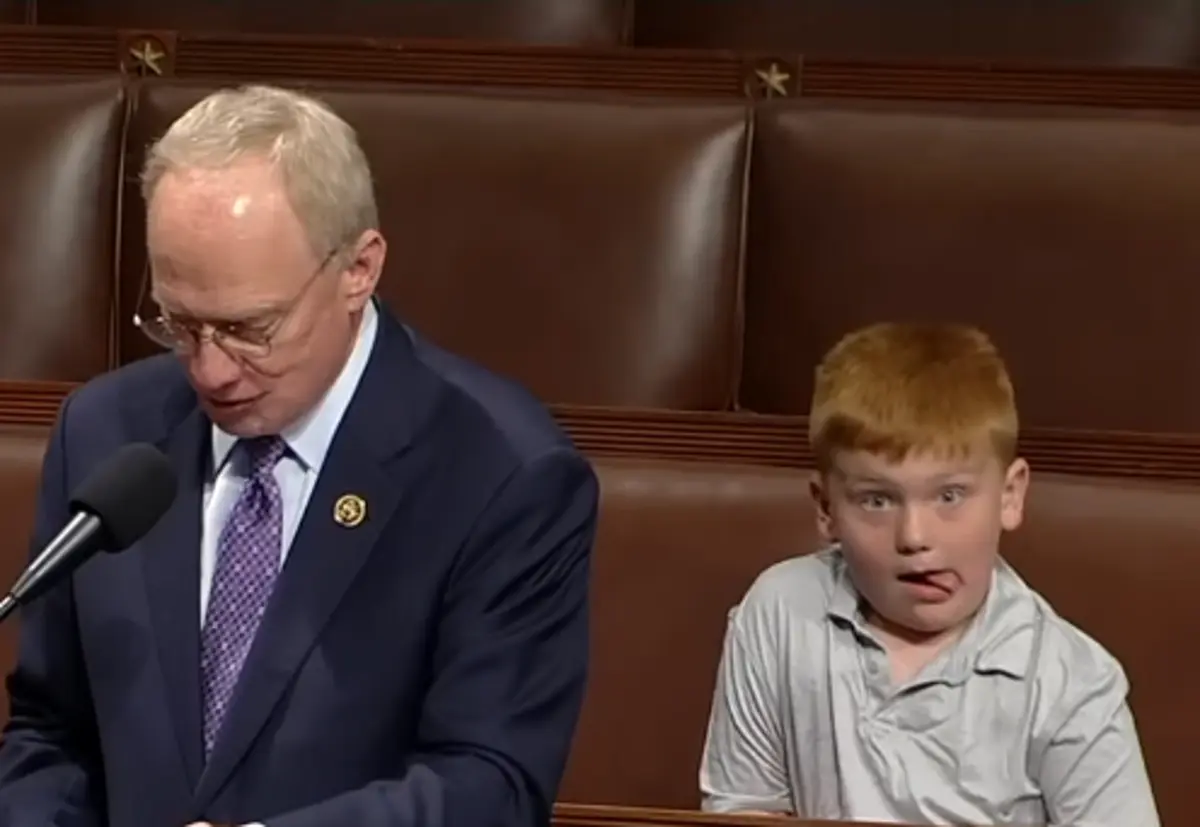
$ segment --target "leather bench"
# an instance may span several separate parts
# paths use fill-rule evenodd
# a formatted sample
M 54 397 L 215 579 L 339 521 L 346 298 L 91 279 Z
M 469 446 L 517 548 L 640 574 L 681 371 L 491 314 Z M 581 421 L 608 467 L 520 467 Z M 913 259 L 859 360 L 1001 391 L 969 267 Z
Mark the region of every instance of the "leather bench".
M 1033 585 L 1124 660 L 1134 687 L 1133 703 L 1166 822 L 1181 821 L 1191 809 L 1190 747 L 1200 736 L 1200 718 L 1190 711 L 1194 680 L 1181 646 L 1200 629 L 1200 611 L 1190 599 L 1200 573 L 1200 442 L 1200 398 L 1185 379 L 1199 368 L 1191 323 L 1199 182 L 1190 160 L 1200 152 L 1200 132 L 1192 115 L 827 101 L 769 102 L 316 84 L 357 126 L 374 161 L 393 262 L 381 292 L 412 321 L 447 345 L 517 377 L 558 408 L 596 460 L 603 483 L 603 523 L 595 562 L 595 670 L 563 797 L 570 801 L 695 807 L 696 768 L 726 613 L 756 574 L 777 559 L 814 550 L 802 421 L 814 361 L 834 338 L 855 324 L 888 317 L 956 318 L 992 329 L 1013 364 L 1035 469 L 1029 524 L 1006 548 Z M 32 77 L 0 79 L 0 111 L 15 128 L 4 139 L 0 178 L 9 196 L 0 212 L 0 422 L 17 423 L 0 431 L 0 575 L 12 576 L 24 560 L 40 447 L 53 404 L 31 409 L 12 388 L 16 379 L 75 382 L 150 351 L 128 325 L 145 267 L 136 173 L 144 145 L 207 86 L 198 82 Z M 12 625 L 0 632 L 0 660 L 11 652 Z

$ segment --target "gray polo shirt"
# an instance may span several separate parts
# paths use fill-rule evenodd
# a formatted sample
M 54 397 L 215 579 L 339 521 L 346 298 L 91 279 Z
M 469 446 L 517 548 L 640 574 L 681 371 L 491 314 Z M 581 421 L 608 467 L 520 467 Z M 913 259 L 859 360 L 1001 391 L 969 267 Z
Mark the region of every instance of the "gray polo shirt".
M 704 811 L 766 810 L 819 819 L 847 819 L 926 824 L 1063 824 L 1108 827 L 1158 827 L 1159 820 L 1126 696 L 1129 688 L 1121 666 L 1102 646 L 1060 617 L 1004 562 L 998 566 L 986 604 L 960 639 L 905 685 L 893 686 L 887 656 L 864 622 L 842 557 L 836 548 L 777 564 L 762 574 L 730 615 L 700 773 Z

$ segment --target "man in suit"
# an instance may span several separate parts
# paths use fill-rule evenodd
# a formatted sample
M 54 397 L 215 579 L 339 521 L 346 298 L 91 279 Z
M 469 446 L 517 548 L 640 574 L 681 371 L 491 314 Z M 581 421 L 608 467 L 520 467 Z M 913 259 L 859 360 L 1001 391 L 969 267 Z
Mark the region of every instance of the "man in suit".
M 276 88 L 220 90 L 187 112 L 150 151 L 143 177 L 148 214 L 149 292 L 137 321 L 145 333 L 174 352 L 137 362 L 86 384 L 65 402 L 46 450 L 35 535 L 39 548 L 68 520 L 68 494 L 97 464 L 126 442 L 147 441 L 162 447 L 179 475 L 180 492 L 171 510 L 145 538 L 125 554 L 95 558 L 23 616 L 18 666 L 8 680 L 12 715 L 0 747 L 0 823 L 8 827 L 181 827 L 192 822 L 280 827 L 533 827 L 548 823 L 581 704 L 587 661 L 587 592 L 598 495 L 594 473 L 537 402 L 515 385 L 435 347 L 401 324 L 373 297 L 387 250 L 378 226 L 370 171 L 352 128 L 316 100 Z

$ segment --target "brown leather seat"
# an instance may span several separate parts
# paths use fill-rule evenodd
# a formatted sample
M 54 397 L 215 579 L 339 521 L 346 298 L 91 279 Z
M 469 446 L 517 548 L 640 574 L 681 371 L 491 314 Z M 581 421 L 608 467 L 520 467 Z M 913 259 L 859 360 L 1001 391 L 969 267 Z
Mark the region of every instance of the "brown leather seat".
M 1156 483 L 1106 480 L 1054 475 L 1034 481 L 1026 527 L 1012 535 L 1006 546 L 1007 556 L 1031 584 L 1053 603 L 1057 611 L 1107 647 L 1123 664 L 1131 684 L 1131 701 L 1164 824 L 1186 824 L 1196 806 L 1191 758 L 1200 739 L 1200 718 L 1194 705 L 1195 688 L 1200 680 L 1200 665 L 1190 659 L 1200 628 L 1200 616 L 1194 596 L 1200 592 L 1200 545 L 1197 541 L 1200 488 Z
M 726 615 L 758 574 L 775 561 L 819 548 L 806 472 L 709 464 L 600 460 L 604 512 L 594 571 L 594 651 L 588 699 L 562 796 L 567 801 L 689 808 L 698 807 L 697 772 Z M 1200 735 L 1200 722 L 1192 703 L 1198 673 L 1188 654 L 1200 624 L 1192 597 L 1200 588 L 1200 544 L 1196 543 L 1200 488 L 1034 474 L 1026 525 L 1004 540 L 1004 553 L 1023 576 L 1067 618 L 1109 648 L 1123 662 L 1132 685 L 1131 701 L 1165 823 L 1182 823 L 1193 806 L 1190 756 Z
M 31 533 L 33 529 L 40 473 L 45 444 L 46 429 L 34 426 L 0 426 L 0 521 L 4 525 L 0 537 L 0 587 L 6 591 L 20 573 L 29 557 Z M 14 660 L 19 618 L 18 614 L 0 626 L 0 674 L 7 674 Z M 0 691 L 0 722 L 8 719 L 7 697 Z
M 111 312 L 115 299 L 114 268 L 122 131 L 125 115 L 125 94 L 118 78 L 10 77 L 0 82 L 0 110 L 6 128 L 0 134 L 0 311 L 0 380 L 27 379 L 82 381 L 107 368 L 110 363 Z
M 1200 243 L 1193 216 L 1200 214 L 1200 116 L 1072 108 L 799 100 L 767 104 L 758 111 L 753 155 L 746 297 L 746 352 L 741 400 L 747 409 L 768 413 L 804 414 L 811 393 L 812 365 L 848 329 L 883 318 L 950 319 L 979 325 L 992 334 L 1011 366 L 1025 425 L 1158 433 L 1193 433 L 1200 430 L 1200 385 L 1179 379 L 1200 374 L 1200 344 L 1191 339 L 1194 309 L 1200 306 L 1200 280 L 1194 278 Z
M 605 499 L 595 566 L 594 676 L 562 797 L 591 802 L 695 806 L 697 766 L 726 613 L 757 574 L 775 560 L 815 549 L 801 423 L 816 358 L 846 328 L 880 318 L 950 318 L 982 324 L 994 333 L 1012 363 L 1036 461 L 1029 522 L 1005 547 L 1014 563 L 1064 613 L 1125 660 L 1149 764 L 1167 823 L 1183 822 L 1191 810 L 1190 746 L 1200 735 L 1184 641 L 1200 630 L 1200 613 L 1190 599 L 1200 573 L 1198 441 L 1200 398 L 1185 379 L 1200 370 L 1193 341 L 1200 179 L 1200 124 L 1192 115 L 823 101 L 778 102 L 479 92 L 316 85 L 358 127 L 375 165 L 392 255 L 383 295 L 433 338 L 524 381 L 549 402 L 594 406 L 568 417 L 597 458 Z M 128 324 L 145 264 L 135 175 L 145 144 L 211 86 L 164 81 L 139 86 L 121 158 L 122 93 L 119 79 L 0 78 L 0 110 L 11 124 L 0 166 L 6 197 L 0 220 L 0 421 L 31 424 L 0 431 L 0 576 L 12 577 L 25 560 L 46 405 L 6 379 L 81 379 L 149 350 Z M 1171 473 L 1191 486 L 1101 478 Z M 1099 428 L 1161 433 L 1100 434 Z M 1070 466 L 1078 477 L 1046 474 Z
M 525 383 L 543 398 L 554 402 L 684 410 L 719 410 L 731 405 L 737 368 L 739 257 L 749 113 L 745 103 L 581 95 L 450 93 L 407 89 L 308 85 L 354 124 L 372 161 L 391 256 L 380 292 L 432 339 Z M 133 148 L 149 144 L 185 109 L 215 87 L 205 83 L 165 82 L 144 85 L 128 130 Z M 145 266 L 139 215 L 127 215 L 126 294 L 131 303 Z M 152 352 L 149 344 L 128 328 L 126 359 Z
M 602 518 L 593 570 L 593 660 L 586 705 L 561 796 L 562 800 L 696 808 L 696 775 L 727 614 L 760 571 L 778 560 L 813 549 L 816 544 L 807 472 L 705 463 L 603 460 L 597 462 L 602 488 Z

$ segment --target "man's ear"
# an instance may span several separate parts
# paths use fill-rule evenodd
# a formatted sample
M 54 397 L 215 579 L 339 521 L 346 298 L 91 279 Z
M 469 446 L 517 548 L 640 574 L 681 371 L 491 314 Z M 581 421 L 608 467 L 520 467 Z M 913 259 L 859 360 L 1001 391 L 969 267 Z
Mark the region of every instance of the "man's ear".
M 1023 521 L 1024 507 L 1031 473 L 1028 463 L 1023 459 L 1018 458 L 1010 465 L 1005 474 L 1004 484 L 1001 503 L 1001 524 L 1004 530 L 1011 531 L 1019 527 Z
M 837 541 L 832 519 L 827 487 L 820 472 L 814 472 L 810 480 L 809 489 L 813 500 L 816 519 L 816 527 L 819 535 L 825 542 L 832 543 Z
M 352 310 L 360 311 L 374 294 L 380 278 L 386 256 L 387 246 L 385 239 L 377 230 L 365 231 L 350 251 L 342 269 L 342 291 Z

